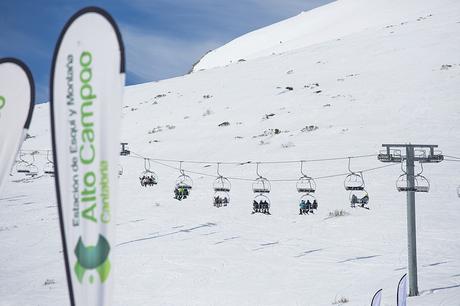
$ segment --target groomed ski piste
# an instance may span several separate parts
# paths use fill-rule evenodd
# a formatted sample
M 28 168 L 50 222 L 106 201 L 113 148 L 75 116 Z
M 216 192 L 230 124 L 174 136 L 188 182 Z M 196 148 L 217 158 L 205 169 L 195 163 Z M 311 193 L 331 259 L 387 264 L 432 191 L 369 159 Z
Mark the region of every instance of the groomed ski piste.
M 254 195 L 249 181 L 257 178 L 255 161 L 305 160 L 366 155 L 374 156 L 351 159 L 351 169 L 356 171 L 384 166 L 376 157 L 383 143 L 420 143 L 437 144 L 444 154 L 458 157 L 460 153 L 460 3 L 456 1 L 340 0 L 243 36 L 208 54 L 196 65 L 193 73 L 177 78 L 127 87 L 123 110 L 122 141 L 128 142 L 131 155 L 119 157 L 124 172 L 119 179 L 120 197 L 116 213 L 118 245 L 114 248 L 116 281 L 113 305 L 369 305 L 374 293 L 383 287 L 383 306 L 396 305 L 396 287 L 401 276 L 407 272 L 406 195 L 396 191 L 395 181 L 402 172 L 398 164 L 364 173 L 370 209 L 350 208 L 349 193 L 343 187 L 344 176 L 317 179 L 316 196 L 319 206 L 315 214 L 299 215 L 299 196 L 294 182 L 272 182 L 270 215 L 251 214 Z M 14 173 L 0 198 L 0 305 L 67 305 L 68 301 L 53 178 L 43 174 L 47 153 L 35 155 L 40 172 L 33 180 Z M 408 298 L 411 306 L 460 305 L 460 201 L 455 190 L 460 183 L 458 162 L 444 161 L 438 164 L 425 165 L 423 174 L 431 181 L 430 193 L 416 195 L 418 264 L 420 296 Z M 158 184 L 152 187 L 141 187 L 138 176 L 144 169 L 144 160 L 135 156 L 159 159 L 194 161 L 254 161 L 240 165 L 220 165 L 222 175 L 250 180 L 231 180 L 230 202 L 227 207 L 214 208 L 212 185 L 216 171 L 216 163 L 200 164 L 183 162 L 182 167 L 194 183 L 189 197 L 181 202 L 174 199 L 174 184 L 179 174 L 179 162 L 151 161 L 151 168 L 158 176 Z M 39 104 L 36 108 L 24 150 L 47 150 L 51 148 L 48 104 Z M 304 163 L 304 170 L 313 178 L 348 173 L 348 160 L 340 160 Z M 300 163 L 286 164 L 261 164 L 258 171 L 268 179 L 296 179 L 300 177 Z M 330 217 L 335 210 L 345 210 L 346 216 Z

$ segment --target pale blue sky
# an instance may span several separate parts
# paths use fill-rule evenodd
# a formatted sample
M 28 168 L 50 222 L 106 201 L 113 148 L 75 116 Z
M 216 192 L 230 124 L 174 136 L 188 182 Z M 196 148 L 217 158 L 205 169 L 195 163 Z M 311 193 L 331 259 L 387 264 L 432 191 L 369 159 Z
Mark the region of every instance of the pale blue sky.
M 0 1 L 0 57 L 16 57 L 22 60 L 31 68 L 36 84 L 38 103 L 48 101 L 49 76 L 53 51 L 60 32 L 68 18 L 78 10 L 86 6 L 98 6 L 108 11 L 116 20 L 121 30 L 126 49 L 127 71 L 127 85 L 158 80 L 185 74 L 204 53 L 221 45 L 243 34 L 298 14 L 303 11 L 331 2 L 333 0 L 236 0 L 232 1 L 216 0 L 137 0 L 100 1 L 49 0 L 19 1 Z

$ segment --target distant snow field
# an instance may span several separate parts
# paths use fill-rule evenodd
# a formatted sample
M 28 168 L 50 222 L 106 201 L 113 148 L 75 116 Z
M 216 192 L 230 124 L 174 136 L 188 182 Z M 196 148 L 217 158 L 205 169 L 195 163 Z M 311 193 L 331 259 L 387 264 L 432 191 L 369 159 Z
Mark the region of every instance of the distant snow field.
M 122 139 L 135 154 L 158 159 L 224 161 L 268 161 L 313 159 L 378 154 L 382 143 L 435 143 L 447 155 L 460 156 L 460 2 L 452 0 L 431 1 L 425 0 L 340 0 L 243 36 L 205 55 L 190 75 L 126 88 L 122 124 Z M 117 245 L 114 249 L 116 281 L 114 305 L 357 305 L 369 305 L 375 292 L 383 287 L 383 306 L 396 305 L 396 285 L 407 268 L 406 195 L 395 190 L 395 181 L 402 171 L 398 165 L 364 173 L 370 210 L 349 207 L 349 193 L 343 187 L 343 177 L 317 179 L 318 211 L 312 215 L 298 215 L 299 195 L 293 182 L 271 182 L 271 215 L 251 214 L 253 197 L 250 181 L 233 180 L 229 207 L 213 208 L 212 177 L 187 171 L 216 175 L 216 165 L 183 163 L 183 167 L 194 183 L 190 197 L 180 202 L 172 197 L 179 164 L 170 162 L 151 163 L 151 167 L 159 176 L 159 185 L 141 188 L 138 177 L 144 168 L 144 161 L 132 156 L 119 158 L 124 174 L 119 178 L 120 197 L 117 212 Z M 68 301 L 53 179 L 41 173 L 35 179 L 25 180 L 18 174 L 12 175 L 0 200 L 0 305 L 67 305 Z M 427 194 L 417 194 L 418 265 L 420 296 L 408 298 L 411 306 L 460 305 L 460 201 L 456 193 L 460 163 L 445 161 L 438 164 L 426 165 L 423 174 L 431 180 L 431 191 Z M 51 148 L 48 103 L 36 107 L 25 150 L 47 150 Z M 348 172 L 347 160 L 304 163 L 305 171 L 314 178 Z M 269 179 L 294 179 L 300 177 L 300 164 L 261 164 L 258 171 Z M 220 165 L 220 171 L 224 176 L 251 179 L 257 178 L 254 162 L 241 165 Z M 351 160 L 351 168 L 356 171 L 382 166 L 375 156 Z M 38 155 L 36 163 L 42 169 L 46 162 L 46 156 Z

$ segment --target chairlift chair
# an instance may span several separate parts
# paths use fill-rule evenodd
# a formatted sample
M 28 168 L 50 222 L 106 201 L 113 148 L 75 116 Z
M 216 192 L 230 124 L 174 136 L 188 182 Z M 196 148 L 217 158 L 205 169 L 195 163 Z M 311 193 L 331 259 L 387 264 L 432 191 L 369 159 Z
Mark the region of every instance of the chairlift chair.
M 420 174 L 419 174 L 414 177 L 415 183 L 415 191 L 418 192 L 422 192 L 426 193 L 429 192 L 430 188 L 430 184 L 428 179 L 424 176 Z
M 182 162 L 181 160 L 179 170 L 181 174 L 179 176 L 176 180 L 174 191 L 174 195 L 175 199 L 180 200 L 185 199 L 189 196 L 193 186 L 193 181 L 190 176 L 186 175 L 183 169 L 182 168 Z
M 230 192 L 231 186 L 229 179 L 221 175 L 219 171 L 220 165 L 218 162 L 217 167 L 217 177 L 213 184 L 213 188 L 215 192 Z
M 297 191 L 300 193 L 314 193 L 316 190 L 316 184 L 313 178 L 309 177 L 300 177 L 296 184 Z
M 24 174 L 27 176 L 34 177 L 38 175 L 39 170 L 37 166 L 31 163 L 27 167 L 28 171 Z
M 411 187 L 408 180 L 407 181 L 408 176 L 404 169 L 402 163 L 401 166 L 402 171 L 403 169 L 403 174 L 400 175 L 396 181 L 396 187 L 399 192 L 422 192 L 426 193 L 429 192 L 430 188 L 430 184 L 428 180 L 425 176 L 422 175 L 423 169 L 423 163 L 420 163 L 421 169 L 421 171 L 417 174 L 413 176 L 414 183 L 413 187 Z
M 364 208 L 368 208 L 365 206 L 368 205 L 369 201 L 369 195 L 367 191 L 363 189 L 361 190 L 355 190 L 351 191 L 349 197 L 350 203 L 352 208 L 354 208 L 357 206 Z
M 219 208 L 222 207 L 227 207 L 230 202 L 230 196 L 228 192 L 222 191 L 216 191 L 214 194 L 213 200 L 213 204 L 214 206 Z
M 47 154 L 47 161 L 45 165 L 43 170 L 44 174 L 51 175 L 49 176 L 54 177 L 55 172 L 54 165 L 53 161 L 50 158 L 50 151 L 48 151 Z
M 154 172 L 150 170 L 144 170 L 140 175 L 139 177 L 141 186 L 145 187 L 149 186 L 151 187 L 158 184 L 158 177 L 155 172 Z M 124 170 L 120 171 L 123 172 L 123 171 Z
M 316 184 L 313 178 L 308 176 L 308 175 L 303 172 L 303 161 L 301 161 L 301 172 L 302 176 L 299 179 L 296 184 L 296 188 L 299 193 L 314 193 L 316 190 Z
M 457 188 L 457 194 L 459 198 L 460 196 L 460 184 Z
M 271 202 L 267 195 L 271 190 L 271 185 L 268 179 L 264 178 L 259 172 L 259 162 L 256 165 L 256 173 L 258 177 L 253 183 L 252 186 L 253 193 L 257 194 L 256 195 L 253 201 L 253 213 L 259 213 L 270 214 L 270 210 Z
M 257 163 L 256 169 L 256 173 L 258 177 L 253 183 L 252 185 L 253 193 L 260 194 L 270 193 L 271 189 L 271 185 L 268 179 L 267 179 L 260 175 L 259 170 L 259 163 Z
M 258 213 L 269 214 L 270 214 L 270 210 L 271 202 L 269 198 L 264 194 L 260 194 L 256 195 L 253 201 L 253 210 L 252 214 Z
M 365 185 L 363 177 L 362 172 L 353 172 L 350 167 L 351 162 L 351 158 L 349 158 L 348 165 L 348 169 L 350 173 L 345 177 L 344 184 L 345 190 L 349 191 L 358 190 L 364 190 L 365 186 Z
M 29 162 L 23 159 L 24 155 L 21 151 L 19 154 L 19 159 L 16 164 L 16 172 L 18 173 L 25 174 L 29 173 L 29 167 L 28 169 Z
M 259 194 L 270 193 L 271 189 L 271 185 L 267 178 L 261 177 L 259 177 L 254 181 L 252 185 L 253 193 Z
M 215 207 L 219 207 L 226 206 L 228 205 L 230 201 L 230 197 L 229 193 L 231 189 L 231 184 L 228 178 L 225 177 L 220 174 L 220 163 L 217 163 L 217 177 L 213 184 L 214 195 L 213 200 L 213 204 Z
M 177 178 L 176 182 L 176 186 L 181 187 L 186 189 L 191 190 L 193 186 L 193 182 L 190 176 L 189 176 L 184 173 L 183 173 Z
M 400 175 L 396 181 L 396 188 L 398 192 L 403 192 L 414 191 L 415 193 L 415 186 L 414 188 L 410 188 L 407 179 L 407 175 L 404 173 Z
M 345 190 L 350 191 L 364 190 L 365 186 L 364 180 L 362 174 L 358 173 L 351 173 L 346 176 L 344 183 Z
M 55 173 L 54 170 L 54 164 L 52 163 L 48 163 L 47 161 L 46 165 L 45 165 L 43 170 L 44 174 L 51 175 L 49 176 L 53 177 Z
M 18 173 L 25 174 L 29 172 L 28 165 L 27 161 L 19 160 L 16 165 L 16 172 Z
M 302 215 L 312 213 L 314 213 L 314 210 L 317 210 L 318 206 L 317 200 L 316 199 L 314 195 L 310 193 L 306 193 L 300 197 L 299 204 L 299 214 Z
M 27 165 L 27 169 L 28 171 L 24 174 L 27 176 L 34 177 L 38 175 L 39 169 L 34 163 L 35 163 L 35 153 L 33 153 L 31 154 L 32 158 L 32 162 L 31 162 Z
M 150 170 L 150 160 L 146 158 L 144 160 L 144 171 L 142 171 L 139 177 L 141 186 L 144 187 L 150 186 L 151 187 L 158 184 L 158 177 L 156 173 L 154 171 Z
M 229 192 L 231 188 L 231 184 L 229 180 L 226 178 L 221 176 L 217 178 L 216 179 L 213 184 L 213 188 L 215 192 L 220 192 L 218 191 L 225 192 Z

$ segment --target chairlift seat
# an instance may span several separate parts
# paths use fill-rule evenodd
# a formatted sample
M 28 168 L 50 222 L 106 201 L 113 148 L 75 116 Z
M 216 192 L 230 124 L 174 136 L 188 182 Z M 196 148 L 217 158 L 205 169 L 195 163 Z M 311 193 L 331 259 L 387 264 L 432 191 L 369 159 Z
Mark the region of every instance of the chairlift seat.
M 220 176 L 218 177 L 217 177 L 213 184 L 213 190 L 216 192 L 230 192 L 231 188 L 231 184 L 229 180 L 226 177 Z
M 230 188 L 222 187 L 218 187 L 214 188 L 214 191 L 217 192 L 229 192 L 230 190 Z
M 269 181 L 265 178 L 263 177 L 259 177 L 254 181 L 252 185 L 253 193 L 263 194 L 268 193 L 270 193 L 271 189 L 271 185 Z
M 429 192 L 429 186 L 418 186 L 416 187 L 415 188 L 415 192 Z
M 399 192 L 406 192 L 413 191 L 413 192 L 417 191 L 415 187 L 413 188 L 408 187 L 404 186 L 398 186 L 397 189 Z
M 314 193 L 316 189 L 316 184 L 313 178 L 303 175 L 305 176 L 300 177 L 296 184 L 296 188 L 299 193 Z
M 315 191 L 315 189 L 311 188 L 297 188 L 297 191 L 300 193 L 314 193 Z
M 253 188 L 253 192 L 256 193 L 264 194 L 265 193 L 270 193 L 270 190 L 269 189 L 261 188 Z
M 345 179 L 344 182 L 344 186 L 345 190 L 349 191 L 358 190 L 364 190 L 365 186 L 364 180 L 362 174 L 360 174 L 352 172 L 353 173 L 348 174 Z
M 364 190 L 364 186 L 345 186 L 345 189 L 348 191 L 357 191 Z

